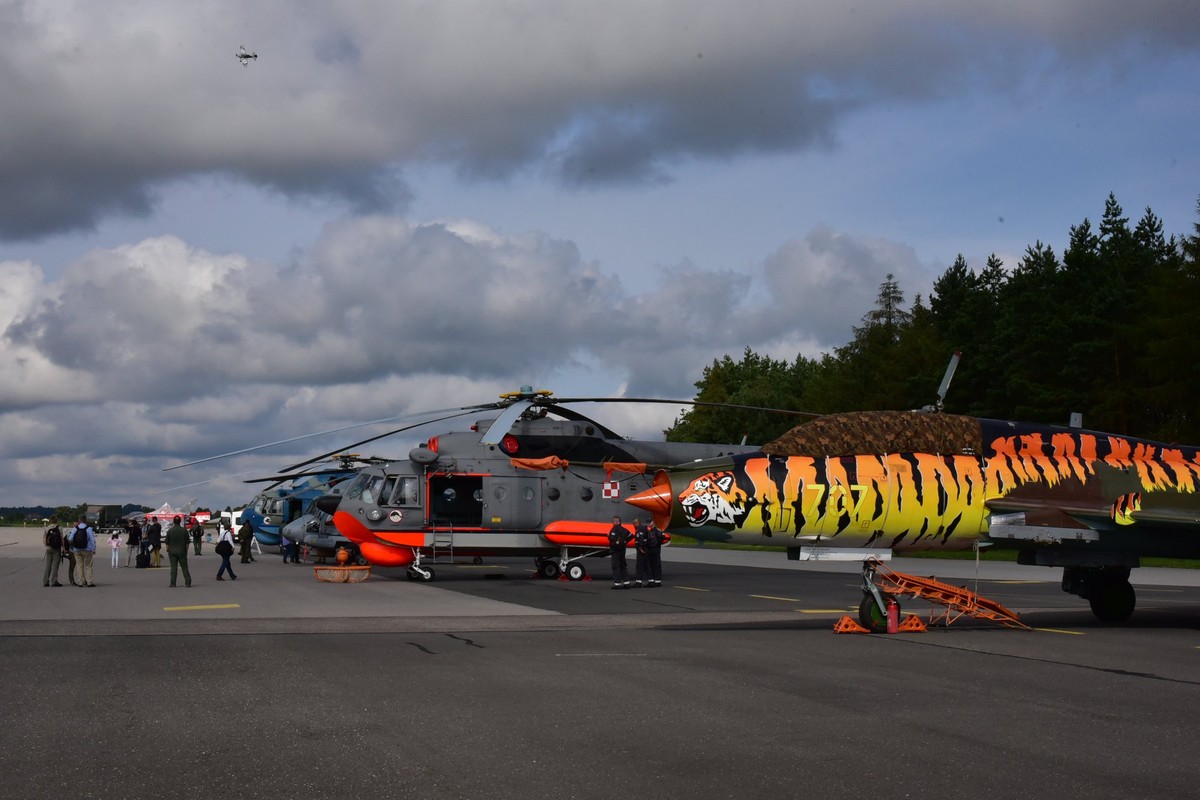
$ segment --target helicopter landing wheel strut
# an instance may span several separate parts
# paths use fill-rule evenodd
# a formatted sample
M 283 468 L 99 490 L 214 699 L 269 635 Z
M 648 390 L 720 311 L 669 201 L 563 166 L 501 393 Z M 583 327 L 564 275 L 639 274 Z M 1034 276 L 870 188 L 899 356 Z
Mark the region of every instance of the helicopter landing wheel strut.
M 421 582 L 430 582 L 434 580 L 435 574 L 433 570 L 428 568 L 414 565 L 406 570 L 406 577 L 410 580 Z

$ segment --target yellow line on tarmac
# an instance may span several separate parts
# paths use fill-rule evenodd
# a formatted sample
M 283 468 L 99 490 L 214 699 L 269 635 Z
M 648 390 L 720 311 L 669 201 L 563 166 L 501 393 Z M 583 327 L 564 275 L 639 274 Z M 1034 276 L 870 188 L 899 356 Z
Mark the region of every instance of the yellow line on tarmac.
M 848 610 L 852 611 L 857 609 L 796 609 L 797 613 L 808 614 L 828 614 L 832 613 L 837 614 L 843 614 Z
M 782 597 L 773 596 L 757 595 L 749 595 L 752 597 L 760 599 L 775 600 L 785 602 L 801 602 L 799 599 Z
M 1085 635 L 1084 632 L 1049 628 L 1035 627 L 1034 630 L 1038 631 L 1056 633 L 1068 635 Z
M 670 588 L 690 591 L 703 592 L 709 592 L 712 590 L 701 588 L 694 587 L 675 585 Z
M 186 606 L 164 607 L 163 611 L 186 611 L 201 610 L 224 609 L 240 608 L 240 604 L 217 604 L 213 605 L 202 605 Z

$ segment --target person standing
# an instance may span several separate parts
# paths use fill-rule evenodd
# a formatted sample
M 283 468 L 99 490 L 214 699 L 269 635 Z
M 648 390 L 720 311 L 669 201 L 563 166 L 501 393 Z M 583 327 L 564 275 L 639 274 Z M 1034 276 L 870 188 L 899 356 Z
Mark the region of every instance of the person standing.
M 192 540 L 194 548 L 194 552 L 197 556 L 201 555 L 201 540 L 203 531 L 201 525 L 193 519 L 189 523 L 191 527 L 189 530 Z
M 633 521 L 635 533 L 634 537 L 636 557 L 635 578 L 634 588 L 650 587 L 651 583 L 649 546 L 650 548 L 649 529 L 650 525 L 643 525 L 637 516 Z
M 661 549 L 666 537 L 664 531 L 658 528 L 651 517 L 646 526 L 648 542 L 648 558 L 650 575 L 649 586 L 655 588 L 660 587 L 662 583 Z
M 71 534 L 70 547 L 79 568 L 79 581 L 78 586 L 83 587 L 95 588 L 93 572 L 93 562 L 97 547 L 94 530 L 87 524 L 86 516 L 80 515 L 78 521 Z
M 63 556 L 63 536 L 56 516 L 52 515 L 49 519 L 49 526 L 44 533 L 43 540 L 45 547 L 43 582 L 44 587 L 61 587 L 62 585 L 59 581 L 59 573 Z
M 136 520 L 130 519 L 127 524 L 127 538 L 126 542 L 128 549 L 126 564 L 127 569 L 130 565 L 130 562 L 134 560 L 141 543 L 142 536 L 140 527 Z
M 222 527 L 219 539 L 215 547 L 215 551 L 222 559 L 221 564 L 215 580 L 224 581 L 223 574 L 227 571 L 231 580 L 236 580 L 237 578 L 232 569 L 230 558 L 234 552 L 232 532 L 228 529 Z
M 621 523 L 620 516 L 614 516 L 612 526 L 608 534 L 613 576 L 613 589 L 624 589 L 629 588 L 630 584 L 628 573 L 626 557 L 626 549 L 628 541 L 628 531 Z
M 254 537 L 252 524 L 247 519 L 240 528 L 238 533 L 240 549 L 240 557 L 241 563 L 247 563 L 255 561 L 252 555 L 251 550 Z
M 151 557 L 151 566 L 157 568 L 161 566 L 161 557 L 160 552 L 161 548 L 162 526 L 156 517 L 146 531 L 146 537 Z
M 173 518 L 173 524 L 168 530 L 165 537 L 170 567 L 170 587 L 176 587 L 177 571 L 182 571 L 186 587 L 190 587 L 192 583 L 187 561 L 189 541 L 189 533 L 181 526 L 181 517 L 177 516 Z
M 122 544 L 119 530 L 114 530 L 110 535 L 111 561 L 111 568 L 119 568 L 119 557 Z

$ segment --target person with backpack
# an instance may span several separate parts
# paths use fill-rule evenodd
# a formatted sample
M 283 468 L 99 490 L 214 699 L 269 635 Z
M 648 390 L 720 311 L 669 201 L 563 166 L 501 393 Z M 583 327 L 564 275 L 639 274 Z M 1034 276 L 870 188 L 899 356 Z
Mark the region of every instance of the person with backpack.
M 44 587 L 61 587 L 59 576 L 63 553 L 63 538 L 57 517 L 53 515 L 48 519 L 50 525 L 44 533 L 43 540 L 45 547 L 43 582 Z
M 181 524 L 181 517 L 175 516 L 171 527 L 167 531 L 165 536 L 170 567 L 170 587 L 176 587 L 177 571 L 181 569 L 187 588 L 192 585 L 187 559 L 190 540 L 190 536 Z
M 74 556 L 79 570 L 79 582 L 77 586 L 95 588 L 93 577 L 93 561 L 97 547 L 95 534 L 84 515 L 80 515 L 79 519 L 71 534 L 70 541 L 70 549 Z
M 142 534 L 140 526 L 136 520 L 130 519 L 127 524 L 127 538 L 126 542 L 128 549 L 125 567 L 129 568 L 141 546 Z
M 156 517 L 147 529 L 146 534 L 146 539 L 150 554 L 152 567 L 157 568 L 161 565 L 161 546 L 162 526 Z
M 622 524 L 619 516 L 614 516 L 612 526 L 608 534 L 613 577 L 613 589 L 627 589 L 632 584 L 629 580 L 626 557 L 626 549 L 628 541 L 628 531 Z
M 235 551 L 234 549 L 232 531 L 222 526 L 220 536 L 215 548 L 215 552 L 221 557 L 222 561 L 215 580 L 224 581 L 223 574 L 227 571 L 231 580 L 236 580 L 237 578 L 232 569 L 230 558 Z

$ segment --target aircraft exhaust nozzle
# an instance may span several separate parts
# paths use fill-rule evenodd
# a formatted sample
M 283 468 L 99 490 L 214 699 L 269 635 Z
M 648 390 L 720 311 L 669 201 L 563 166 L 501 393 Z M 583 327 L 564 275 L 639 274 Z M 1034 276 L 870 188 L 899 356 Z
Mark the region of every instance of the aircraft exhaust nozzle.
M 625 502 L 650 513 L 656 526 L 664 529 L 670 524 L 672 504 L 672 494 L 670 478 L 666 471 L 660 470 L 656 474 L 651 487 L 627 498 Z

